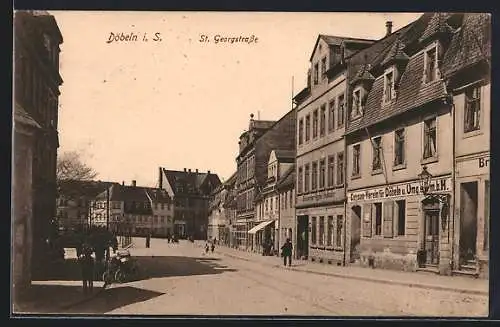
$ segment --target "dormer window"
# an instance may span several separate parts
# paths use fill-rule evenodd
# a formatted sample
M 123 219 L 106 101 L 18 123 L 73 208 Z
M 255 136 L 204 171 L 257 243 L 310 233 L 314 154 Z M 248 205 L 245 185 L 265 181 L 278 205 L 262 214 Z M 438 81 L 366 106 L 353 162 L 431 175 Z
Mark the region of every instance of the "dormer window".
M 394 79 L 394 72 L 393 70 L 389 70 L 385 73 L 384 78 L 384 103 L 386 103 L 390 102 L 395 98 Z
M 426 51 L 425 50 L 424 63 L 424 82 L 427 83 L 434 81 L 437 79 L 437 51 L 436 46 L 434 46 Z
M 351 118 L 354 119 L 360 117 L 362 114 L 362 95 L 361 88 L 359 88 L 354 90 L 353 95 L 353 101 L 351 114 Z

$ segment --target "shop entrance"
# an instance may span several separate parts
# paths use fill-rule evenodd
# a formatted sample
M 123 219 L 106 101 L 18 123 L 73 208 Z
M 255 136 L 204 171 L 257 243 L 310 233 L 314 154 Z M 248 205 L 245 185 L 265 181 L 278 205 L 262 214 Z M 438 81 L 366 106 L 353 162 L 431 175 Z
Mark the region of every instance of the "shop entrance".
M 352 207 L 351 212 L 351 232 L 350 251 L 351 255 L 350 258 L 350 262 L 353 263 L 360 258 L 360 250 L 359 250 L 361 231 L 361 207 L 356 205 Z
M 308 255 L 309 245 L 308 246 L 309 223 L 309 217 L 306 215 L 302 215 L 297 217 L 297 254 L 298 258 L 306 257 L 307 259 Z
M 475 267 L 477 228 L 478 196 L 478 183 L 476 182 L 460 183 L 460 228 L 459 251 L 459 258 L 460 268 L 467 268 L 470 266 Z
M 436 203 L 438 209 L 430 208 L 424 208 L 424 240 L 423 244 L 426 255 L 425 265 L 435 266 L 438 265 L 439 261 L 439 203 Z

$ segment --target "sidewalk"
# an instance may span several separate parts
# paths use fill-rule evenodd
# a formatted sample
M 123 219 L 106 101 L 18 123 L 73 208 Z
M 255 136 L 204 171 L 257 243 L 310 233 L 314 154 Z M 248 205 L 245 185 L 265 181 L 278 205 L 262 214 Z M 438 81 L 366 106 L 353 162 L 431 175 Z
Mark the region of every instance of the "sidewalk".
M 475 279 L 467 277 L 457 276 L 447 276 L 437 275 L 425 272 L 407 272 L 384 269 L 375 269 L 353 266 L 341 266 L 322 264 L 308 261 L 296 260 L 292 263 L 292 267 L 287 267 L 286 269 L 341 278 L 347 278 L 402 286 L 430 289 L 450 291 L 469 294 L 483 295 L 488 296 L 489 292 L 489 281 L 482 279 Z M 278 268 L 282 268 L 282 257 L 263 256 L 255 253 L 238 250 L 219 245 L 215 251 L 227 256 L 242 260 L 254 262 L 264 265 Z M 204 243 L 199 242 L 198 246 L 203 246 Z

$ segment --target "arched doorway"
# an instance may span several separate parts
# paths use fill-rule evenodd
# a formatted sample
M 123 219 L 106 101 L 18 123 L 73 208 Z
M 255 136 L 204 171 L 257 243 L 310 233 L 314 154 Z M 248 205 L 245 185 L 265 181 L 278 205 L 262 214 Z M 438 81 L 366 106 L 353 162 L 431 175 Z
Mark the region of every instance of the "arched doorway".
M 356 205 L 351 208 L 351 230 L 350 251 L 351 255 L 350 258 L 350 262 L 352 263 L 360 258 L 360 253 L 359 249 L 361 234 L 361 207 L 358 205 Z

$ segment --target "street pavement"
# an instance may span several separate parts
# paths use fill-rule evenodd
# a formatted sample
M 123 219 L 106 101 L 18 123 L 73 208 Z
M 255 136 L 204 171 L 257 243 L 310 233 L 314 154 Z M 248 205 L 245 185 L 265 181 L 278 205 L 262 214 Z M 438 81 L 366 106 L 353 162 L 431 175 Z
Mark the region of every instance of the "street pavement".
M 261 255 L 248 254 L 256 259 L 243 260 L 229 253 L 227 248 L 217 247 L 215 253 L 205 254 L 200 244 L 183 241 L 173 244 L 161 239 L 151 239 L 151 248 L 145 248 L 145 240 L 135 239 L 130 253 L 138 260 L 141 271 L 141 279 L 124 284 L 113 285 L 90 300 L 57 312 L 65 313 L 127 315 L 303 315 L 338 316 L 424 316 L 437 317 L 456 316 L 469 317 L 488 316 L 488 296 L 454 291 L 385 283 L 313 273 L 296 269 L 310 265 L 298 261 L 295 267 L 282 267 L 280 258 L 264 257 L 273 264 L 263 264 Z

